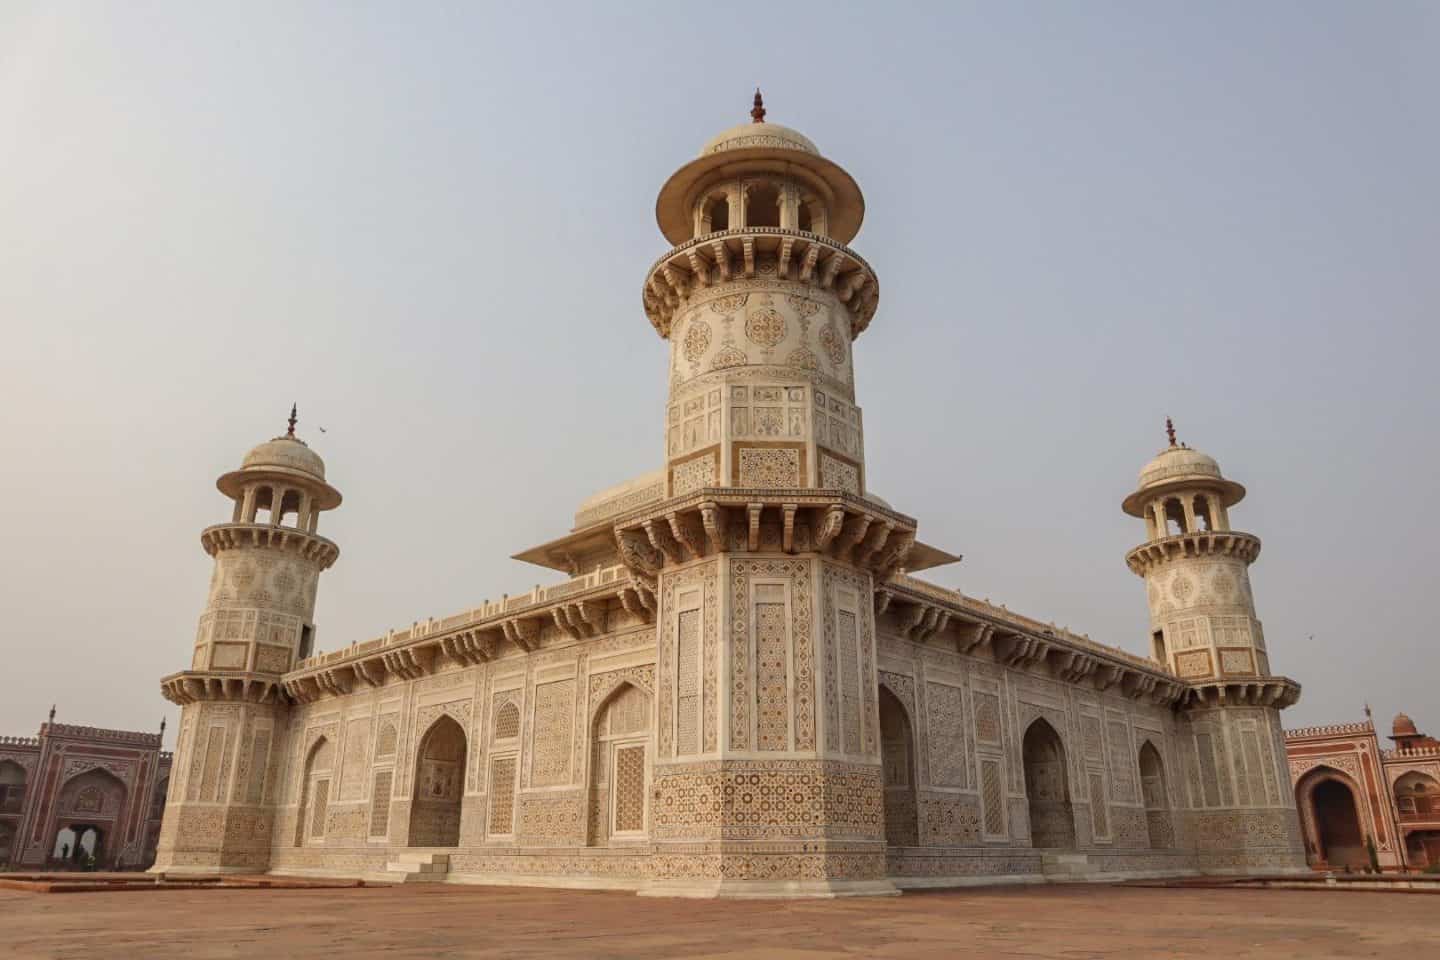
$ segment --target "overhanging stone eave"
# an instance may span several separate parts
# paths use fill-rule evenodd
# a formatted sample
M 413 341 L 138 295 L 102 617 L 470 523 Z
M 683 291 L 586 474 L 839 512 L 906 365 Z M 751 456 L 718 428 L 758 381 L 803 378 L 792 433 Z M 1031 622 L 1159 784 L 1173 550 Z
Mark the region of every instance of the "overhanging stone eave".
M 611 520 L 604 520 L 574 531 L 552 540 L 511 555 L 511 559 L 567 573 L 573 576 L 579 574 L 572 557 L 608 549 L 612 552 L 616 551 Z

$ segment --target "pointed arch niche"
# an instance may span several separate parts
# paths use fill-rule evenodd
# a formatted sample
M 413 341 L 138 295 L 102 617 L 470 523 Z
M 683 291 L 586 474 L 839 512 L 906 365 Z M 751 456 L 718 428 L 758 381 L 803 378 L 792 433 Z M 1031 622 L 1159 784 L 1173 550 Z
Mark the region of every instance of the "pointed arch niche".
M 915 846 L 919 843 L 913 732 L 909 717 L 903 704 L 883 683 L 879 689 L 879 709 L 886 843 L 893 846 Z
M 1166 849 L 1174 846 L 1174 829 L 1170 810 L 1168 790 L 1161 756 L 1155 745 L 1148 740 L 1143 743 L 1138 756 L 1142 793 L 1146 814 L 1149 845 L 1151 849 Z
M 322 735 L 309 750 L 305 761 L 295 828 L 294 844 L 299 847 L 309 842 L 322 841 L 325 833 L 335 752 L 332 740 Z
M 410 816 L 409 845 L 416 847 L 453 847 L 459 844 L 463 786 L 467 744 L 464 732 L 458 723 L 448 715 L 440 715 L 425 733 L 417 752 L 414 794 Z
M 1023 741 L 1024 778 L 1030 818 L 1032 848 L 1046 848 L 1073 849 L 1076 845 L 1075 825 L 1068 781 L 1065 750 L 1060 736 L 1046 720 L 1038 718 L 1026 730 Z
M 591 750 L 587 796 L 588 823 L 587 840 L 592 847 L 645 839 L 648 831 L 647 799 L 650 779 L 651 703 L 649 695 L 636 686 L 627 682 L 618 685 L 606 698 L 596 712 L 591 727 Z

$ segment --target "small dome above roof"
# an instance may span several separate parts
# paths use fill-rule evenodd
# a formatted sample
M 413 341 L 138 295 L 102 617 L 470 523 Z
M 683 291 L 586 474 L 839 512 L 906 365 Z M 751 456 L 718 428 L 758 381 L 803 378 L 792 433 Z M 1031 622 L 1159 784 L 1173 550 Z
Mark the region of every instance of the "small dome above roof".
M 702 157 L 726 151 L 751 148 L 763 148 L 795 150 L 819 156 L 820 152 L 814 143 L 798 132 L 786 126 L 764 122 L 751 122 L 733 127 L 710 139 L 702 148 L 698 156 Z
M 1414 722 L 1407 714 L 1400 712 L 1395 717 L 1392 724 L 1392 734 L 1395 736 L 1409 736 L 1418 735 L 1418 731 Z
M 242 462 L 241 470 L 262 469 L 276 469 L 301 472 L 322 481 L 325 477 L 324 461 L 302 441 L 289 434 L 261 443 L 247 453 Z
M 325 481 L 325 465 L 323 459 L 293 433 L 297 422 L 296 410 L 293 405 L 286 434 L 259 444 L 246 453 L 239 469 L 225 474 L 217 480 L 217 487 L 223 493 L 235 499 L 243 496 L 245 486 L 258 477 L 278 475 L 292 477 L 302 482 L 308 481 L 308 486 L 316 492 L 316 504 L 319 509 L 331 509 L 341 502 L 341 494 Z
M 1232 506 L 1244 497 L 1245 489 L 1241 484 L 1225 479 L 1216 460 L 1208 455 L 1177 441 L 1172 420 L 1166 418 L 1166 429 L 1170 444 L 1140 470 L 1138 488 L 1124 500 L 1122 507 L 1131 516 L 1144 517 L 1144 503 L 1150 495 L 1169 488 L 1188 485 L 1199 485 L 1219 491 L 1225 507 Z
M 731 127 L 707 141 L 696 158 L 680 168 L 664 183 L 656 202 L 657 223 L 669 242 L 678 245 L 692 239 L 694 231 L 693 208 L 697 193 L 719 177 L 802 171 L 824 196 L 828 212 L 827 237 L 845 245 L 858 233 L 864 214 L 864 200 L 858 185 L 843 168 L 821 155 L 814 142 L 792 128 L 764 121 L 766 110 L 757 89 L 751 114 L 752 122 Z
M 1184 445 L 1178 445 L 1164 450 L 1143 467 L 1139 475 L 1139 488 L 1144 489 L 1168 481 L 1180 478 L 1207 478 L 1218 479 L 1222 476 L 1217 461 L 1208 455 Z

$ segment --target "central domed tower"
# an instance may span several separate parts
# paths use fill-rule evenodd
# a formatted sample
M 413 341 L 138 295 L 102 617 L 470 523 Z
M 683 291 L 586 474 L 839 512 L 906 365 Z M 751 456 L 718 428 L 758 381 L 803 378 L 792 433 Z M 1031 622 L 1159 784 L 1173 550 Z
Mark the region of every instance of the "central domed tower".
M 670 341 L 669 398 L 665 431 L 667 492 L 674 497 L 709 486 L 753 488 L 826 488 L 864 495 L 865 479 L 862 416 L 856 403 L 851 344 L 868 325 L 878 305 L 878 282 L 868 263 L 846 246 L 860 229 L 865 204 L 856 182 L 801 133 L 767 121 L 758 90 L 751 122 L 727 130 L 706 143 L 699 156 L 676 171 L 661 189 L 655 210 L 661 231 L 675 246 L 650 269 L 643 292 L 645 311 L 658 333 Z
M 663 867 L 650 891 L 712 896 L 893 894 L 886 867 L 876 669 L 875 587 L 897 572 L 956 559 L 916 541 L 916 522 L 867 492 L 862 414 L 856 403 L 852 344 L 873 318 L 879 300 L 876 274 L 848 245 L 860 227 L 865 205 L 856 182 L 803 135 L 766 120 L 757 91 L 751 122 L 718 134 L 664 183 L 655 208 L 660 229 L 673 246 L 649 271 L 643 291 L 644 310 L 657 332 L 671 343 L 662 497 L 615 517 L 612 536 L 644 595 L 653 591 L 657 634 L 653 839 Z

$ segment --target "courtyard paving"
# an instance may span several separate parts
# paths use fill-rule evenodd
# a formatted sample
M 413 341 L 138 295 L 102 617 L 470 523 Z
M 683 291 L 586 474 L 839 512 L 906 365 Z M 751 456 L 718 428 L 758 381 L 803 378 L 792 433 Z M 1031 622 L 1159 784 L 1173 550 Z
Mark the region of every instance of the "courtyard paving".
M 273 958 L 544 958 L 553 957 L 819 960 L 828 957 L 921 958 L 962 957 L 1080 958 L 1113 956 L 1187 958 L 1432 956 L 1440 928 L 1440 898 L 1430 895 L 1316 891 L 1181 889 L 1075 886 L 911 892 L 897 898 L 820 901 L 694 901 L 640 898 L 626 893 L 560 891 L 507 887 L 411 886 L 328 890 L 230 889 L 41 894 L 0 889 L 0 953 L 11 958 Z

